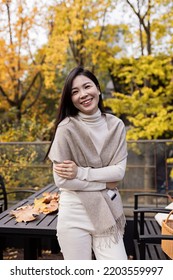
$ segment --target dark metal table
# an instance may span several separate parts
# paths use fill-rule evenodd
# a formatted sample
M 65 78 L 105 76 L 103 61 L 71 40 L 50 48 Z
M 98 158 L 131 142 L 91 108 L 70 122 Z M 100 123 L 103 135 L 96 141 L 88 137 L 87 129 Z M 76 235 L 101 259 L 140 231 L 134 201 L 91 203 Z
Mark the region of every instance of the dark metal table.
M 28 197 L 28 198 L 21 201 L 17 204 L 10 208 L 0 214 L 0 259 L 3 259 L 3 254 L 4 244 L 8 247 L 8 241 L 12 238 L 17 240 L 15 241 L 19 241 L 23 244 L 24 252 L 24 259 L 28 259 L 30 260 L 38 258 L 38 255 L 41 248 L 41 242 L 43 238 L 47 238 L 52 240 L 56 244 L 57 242 L 57 250 L 58 248 L 58 244 L 56 234 L 57 212 L 46 215 L 45 214 L 41 214 L 34 220 L 26 223 L 22 222 L 18 223 L 13 216 L 9 215 L 10 211 L 22 206 L 33 203 L 35 198 L 42 197 L 43 192 L 57 192 L 58 188 L 54 184 L 50 184 Z

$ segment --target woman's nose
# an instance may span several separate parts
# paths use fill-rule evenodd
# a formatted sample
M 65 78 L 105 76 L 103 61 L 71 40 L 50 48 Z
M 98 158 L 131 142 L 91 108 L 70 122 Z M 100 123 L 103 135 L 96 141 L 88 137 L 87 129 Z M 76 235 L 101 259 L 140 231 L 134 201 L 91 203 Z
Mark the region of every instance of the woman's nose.
M 81 90 L 80 93 L 80 98 L 84 98 L 88 95 L 86 91 L 85 90 Z

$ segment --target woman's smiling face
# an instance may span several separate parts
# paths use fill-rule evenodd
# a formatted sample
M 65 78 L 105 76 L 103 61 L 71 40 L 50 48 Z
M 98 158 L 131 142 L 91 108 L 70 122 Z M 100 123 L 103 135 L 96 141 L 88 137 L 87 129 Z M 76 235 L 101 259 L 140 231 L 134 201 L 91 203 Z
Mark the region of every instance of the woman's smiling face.
M 100 92 L 93 81 L 87 77 L 83 75 L 79 75 L 73 80 L 72 87 L 71 96 L 73 104 L 78 110 L 85 114 L 86 114 L 90 115 L 95 113 L 98 109 L 98 105 Z

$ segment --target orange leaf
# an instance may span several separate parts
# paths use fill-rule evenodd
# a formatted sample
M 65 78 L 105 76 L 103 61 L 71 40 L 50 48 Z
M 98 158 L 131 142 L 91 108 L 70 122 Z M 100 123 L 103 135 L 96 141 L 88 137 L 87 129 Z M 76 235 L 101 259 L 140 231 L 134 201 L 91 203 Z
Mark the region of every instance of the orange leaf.
M 45 208 L 41 211 L 45 214 L 48 214 L 53 212 L 57 210 L 58 208 L 58 202 L 55 200 L 51 200 L 49 204 L 45 204 Z
M 59 194 L 57 192 L 53 193 L 45 193 L 47 192 L 43 193 L 44 201 L 46 203 L 48 203 L 52 200 L 59 200 Z
M 32 205 L 28 205 L 21 207 L 17 208 L 16 210 L 12 210 L 10 213 L 10 215 L 12 215 L 16 217 L 16 221 L 19 222 L 25 222 L 34 220 L 40 213 L 47 214 L 51 213 L 57 210 L 58 209 L 59 195 L 58 193 L 43 193 L 43 197 L 41 197 L 37 199 L 35 198 L 33 207 Z
M 16 217 L 16 221 L 19 222 L 26 222 L 34 220 L 39 214 L 38 210 L 36 209 L 34 209 L 34 207 L 30 205 L 25 205 L 27 206 L 20 207 L 15 210 L 12 210 L 10 213 L 10 215 L 12 215 Z

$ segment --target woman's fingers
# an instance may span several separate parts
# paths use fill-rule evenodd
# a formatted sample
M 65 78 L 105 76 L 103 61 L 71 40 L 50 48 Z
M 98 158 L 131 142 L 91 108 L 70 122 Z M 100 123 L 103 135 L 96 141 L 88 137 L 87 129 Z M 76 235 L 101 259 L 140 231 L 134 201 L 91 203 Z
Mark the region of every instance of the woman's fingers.
M 65 161 L 61 163 L 55 164 L 54 165 L 54 171 L 61 177 L 68 179 L 74 179 L 76 177 L 77 173 L 77 168 L 78 168 L 76 164 L 75 163 L 75 162 L 68 160 Z

